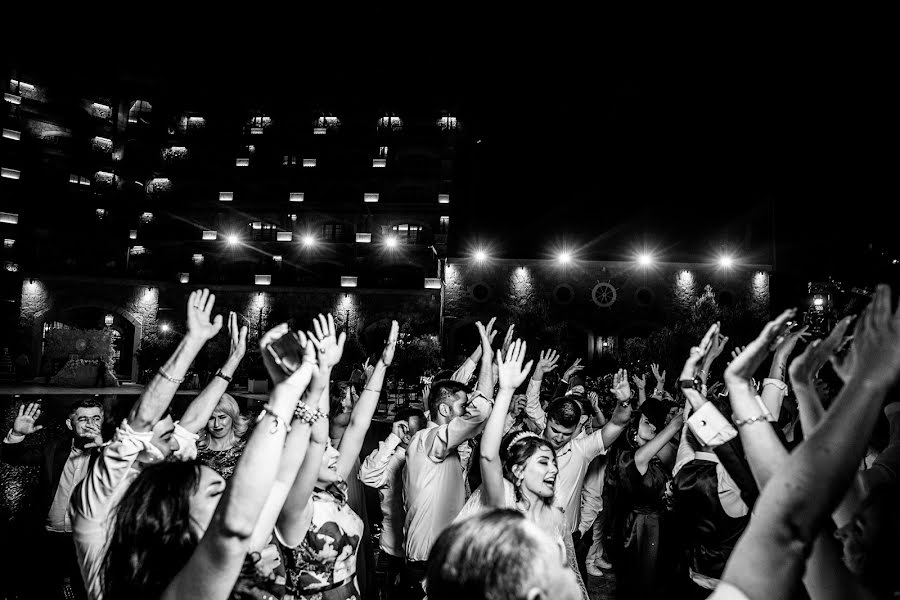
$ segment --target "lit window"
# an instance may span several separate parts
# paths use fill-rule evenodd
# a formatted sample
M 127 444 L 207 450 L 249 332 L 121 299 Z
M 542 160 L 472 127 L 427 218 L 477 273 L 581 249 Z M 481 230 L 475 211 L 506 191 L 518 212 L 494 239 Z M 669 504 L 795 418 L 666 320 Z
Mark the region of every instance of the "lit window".
M 283 155 L 283 166 L 296 166 L 298 163 L 298 155 Z
M 398 130 L 402 128 L 402 122 L 400 117 L 392 115 L 385 115 L 379 119 L 378 124 L 379 128 L 387 130 Z
M 79 177 L 79 182 L 78 182 L 80 185 L 89 186 L 91 185 L 91 181 L 89 178 L 85 177 Z
M 453 116 L 442 116 L 438 121 L 438 125 L 443 131 L 453 130 L 457 129 L 458 125 L 457 118 Z
M 377 203 L 379 200 L 379 194 L 377 193 L 364 193 L 364 202 L 369 203 Z
M 217 231 L 213 230 L 204 230 L 202 234 L 202 239 L 205 240 L 216 240 L 217 238 Z
M 146 192 L 149 194 L 154 194 L 167 192 L 171 191 L 172 185 L 171 181 L 167 178 L 153 178 L 148 183 L 146 187 Z
M 324 135 L 327 133 L 327 129 L 323 127 L 315 127 L 313 130 L 313 134 L 316 135 Z
M 101 185 L 112 185 L 114 180 L 114 176 L 112 173 L 104 171 L 99 171 L 95 173 L 94 178 L 95 182 Z
M 8 93 L 4 93 L 4 100 L 9 103 L 16 105 L 21 105 L 21 98 L 19 95 Z
M 298 215 L 294 213 L 292 213 L 288 215 L 288 219 L 295 224 L 298 219 Z
M 441 204 L 449 204 L 450 202 L 450 195 L 448 194 L 439 194 L 438 197 L 438 203 Z
M 11 129 L 3 128 L 2 138 L 18 141 L 21 139 L 21 132 Z
M 170 163 L 178 162 L 187 158 L 189 153 L 187 148 L 183 146 L 172 146 L 162 151 L 162 157 L 165 162 Z
M 14 247 L 15 243 L 15 239 L 11 239 L 7 238 L 5 239 L 4 240 L 4 248 L 7 249 L 11 249 Z
M 99 102 L 95 102 L 91 104 L 91 112 L 94 117 L 104 120 L 108 120 L 111 115 L 111 108 L 107 105 Z
M 137 239 L 138 231 L 135 229 L 133 229 L 129 231 L 129 239 L 133 239 L 131 240 Z
M 250 134 L 253 135 L 261 135 L 264 133 L 264 129 L 261 127 L 251 127 L 250 130 Z
M 336 116 L 330 115 L 322 115 L 315 120 L 313 124 L 314 128 L 314 134 L 321 135 L 325 134 L 329 130 L 335 130 L 340 127 L 340 121 Z
M 258 116 L 255 116 L 250 119 L 249 126 L 257 128 L 268 128 L 271 124 L 271 117 L 262 115 Z
M 379 146 L 378 157 L 386 159 L 388 156 L 388 146 Z
M 0 171 L 0 175 L 2 175 L 2 178 L 12 179 L 16 180 L 20 179 L 20 171 L 15 169 L 7 168 L 3 167 Z
M 303 202 L 304 200 L 304 193 L 302 192 L 292 192 L 289 194 L 289 198 L 290 202 Z
M 418 243 L 420 235 L 423 229 L 420 225 L 400 224 L 392 227 L 392 231 L 396 234 L 398 241 L 410 243 Z
M 438 278 L 425 278 L 424 285 L 425 289 L 441 289 L 441 280 Z
M 372 235 L 371 233 L 356 233 L 356 243 L 371 243 Z
M 17 272 L 18 270 L 18 265 L 15 263 L 10 261 L 6 261 L 4 265 L 5 270 L 9 272 Z
M 232 192 L 219 192 L 219 200 L 223 202 L 228 202 L 233 201 L 234 193 Z
M 113 144 L 111 139 L 99 136 L 95 136 L 91 141 L 92 148 L 96 151 L 104 153 L 108 153 L 112 151 Z
M 281 263 L 283 262 L 283 258 L 282 255 L 273 255 L 273 261 L 277 263 Z
M 190 274 L 185 272 L 184 272 L 178 274 L 180 283 L 185 284 L 189 283 L 190 279 Z
M 338 241 L 343 238 L 344 232 L 344 226 L 340 223 L 325 223 L 322 228 L 322 236 L 325 241 Z
M 261 230 L 263 225 L 262 222 L 251 222 L 251 228 L 255 230 Z
M 18 224 L 18 214 L 5 212 L 0 212 L 0 223 L 11 224 Z
M 95 211 L 98 218 L 98 219 L 102 220 L 106 215 L 106 210 L 102 208 L 99 208 Z
M 357 283 L 358 279 L 356 276 L 341 276 L 341 287 L 357 287 Z
M 315 158 L 307 159 L 306 157 L 302 162 L 302 166 L 308 168 L 312 167 L 316 167 L 317 161 Z
M 374 158 L 372 164 L 373 168 L 385 168 L 386 166 L 386 160 L 381 158 Z
M 154 219 L 154 214 L 151 212 L 145 212 L 141 214 L 140 219 L 141 223 L 146 224 L 152 223 Z
M 255 275 L 255 285 L 271 285 L 271 275 Z
M 440 233 L 447 233 L 449 228 L 450 216 L 440 216 Z
M 235 163 L 237 167 L 248 167 L 250 163 L 250 162 L 249 158 L 237 158 Z
M 200 266 L 203 264 L 204 260 L 204 256 L 201 254 L 193 254 L 192 257 L 192 261 L 195 266 Z
M 131 123 L 136 123 L 140 122 L 147 123 L 147 117 L 152 113 L 152 106 L 149 102 L 142 100 L 136 100 L 129 109 L 128 122 Z
M 79 176 L 74 174 L 70 174 L 69 183 L 78 184 L 79 182 Z
M 292 241 L 292 236 L 293 236 L 292 232 L 285 232 L 279 231 L 276 235 L 276 240 L 279 241 Z
M 146 251 L 145 247 L 138 245 L 130 248 L 130 254 L 133 255 L 142 255 L 146 253 Z

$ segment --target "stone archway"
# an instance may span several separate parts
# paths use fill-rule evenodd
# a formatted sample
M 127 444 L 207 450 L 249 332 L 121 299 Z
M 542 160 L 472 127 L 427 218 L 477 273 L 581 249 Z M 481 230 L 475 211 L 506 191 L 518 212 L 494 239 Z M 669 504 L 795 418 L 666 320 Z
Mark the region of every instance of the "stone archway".
M 43 330 L 45 322 L 58 320 L 64 315 L 80 309 L 96 309 L 118 315 L 130 324 L 133 328 L 131 351 L 131 371 L 130 376 L 132 381 L 138 381 L 139 368 L 136 357 L 136 352 L 140 345 L 143 331 L 143 323 L 136 318 L 133 313 L 115 304 L 101 300 L 84 302 L 62 308 L 54 307 L 35 313 L 32 328 L 32 354 L 33 364 L 41 365 L 41 348 L 43 337 Z

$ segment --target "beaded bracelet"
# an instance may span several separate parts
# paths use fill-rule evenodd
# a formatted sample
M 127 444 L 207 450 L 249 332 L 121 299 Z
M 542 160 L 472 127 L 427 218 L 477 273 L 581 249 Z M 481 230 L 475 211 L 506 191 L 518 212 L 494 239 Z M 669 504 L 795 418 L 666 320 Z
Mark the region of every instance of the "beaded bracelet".
M 297 406 L 294 413 L 294 418 L 301 422 L 310 424 L 322 418 L 328 417 L 325 413 L 318 409 L 314 411 L 309 409 L 305 404 L 301 402 Z
M 161 368 L 158 369 L 158 374 L 167 380 L 173 383 L 180 384 L 184 382 L 184 378 L 178 379 L 170 376 Z
M 290 424 L 285 421 L 281 416 L 277 414 L 269 404 L 265 404 L 257 419 L 257 423 L 262 421 L 266 414 L 268 414 L 275 418 L 276 422 L 272 426 L 269 433 L 276 433 L 282 424 L 285 426 L 286 432 L 290 432 L 292 428 Z
M 734 426 L 740 427 L 756 422 L 768 421 L 770 416 L 770 415 L 764 413 L 745 419 L 740 419 L 734 420 Z

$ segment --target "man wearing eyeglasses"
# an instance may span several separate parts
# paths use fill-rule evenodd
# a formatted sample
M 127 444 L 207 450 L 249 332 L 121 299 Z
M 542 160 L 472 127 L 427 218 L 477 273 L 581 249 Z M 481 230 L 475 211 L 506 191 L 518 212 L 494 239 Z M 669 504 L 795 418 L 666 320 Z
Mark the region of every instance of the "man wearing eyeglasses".
M 81 399 L 71 406 L 65 423 L 72 436 L 49 440 L 43 447 L 23 443 L 26 437 L 42 429 L 43 425 L 36 425 L 42 411 L 38 402 L 21 406 L 12 428 L 3 441 L 2 461 L 8 464 L 22 466 L 37 466 L 41 467 L 39 495 L 41 514 L 46 515 L 42 548 L 46 553 L 44 562 L 59 567 L 43 571 L 40 580 L 46 586 L 49 594 L 58 594 L 65 578 L 69 579 L 69 586 L 78 597 L 84 597 L 84 589 L 76 559 L 68 507 L 75 486 L 84 479 L 103 444 L 101 433 L 104 417 L 103 405 L 93 398 Z

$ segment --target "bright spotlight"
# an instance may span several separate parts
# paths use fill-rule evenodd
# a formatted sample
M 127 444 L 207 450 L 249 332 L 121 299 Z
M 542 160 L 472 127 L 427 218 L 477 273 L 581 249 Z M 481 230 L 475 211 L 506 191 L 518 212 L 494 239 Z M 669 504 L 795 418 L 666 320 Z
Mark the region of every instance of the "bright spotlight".
M 563 251 L 558 255 L 558 259 L 560 263 L 565 264 L 569 263 L 571 260 L 571 255 L 568 251 Z
M 818 298 L 814 298 L 813 304 L 818 307 L 823 306 L 824 304 L 824 299 L 820 297 L 816 297 Z
M 486 252 L 482 250 L 479 250 L 475 252 L 474 257 L 476 261 L 482 262 L 486 260 L 487 256 Z
M 170 326 L 168 323 L 164 323 L 160 325 L 160 331 L 163 333 L 168 333 L 170 330 Z
M 734 262 L 733 258 L 727 255 L 723 255 L 719 260 L 719 265 L 725 268 L 729 268 L 733 266 Z
M 640 265 L 645 266 L 650 266 L 653 261 L 653 257 L 647 253 L 643 253 L 638 256 L 638 261 Z
M 396 236 L 388 236 L 385 241 L 385 245 L 389 248 L 394 248 L 397 246 L 398 242 Z
M 236 245 L 240 240 L 238 236 L 234 234 L 231 234 L 226 237 L 227 244 L 232 245 Z
M 303 245 L 307 247 L 310 247 L 314 245 L 316 241 L 314 236 L 308 234 L 303 236 L 302 241 Z

